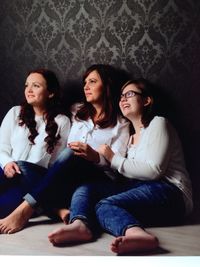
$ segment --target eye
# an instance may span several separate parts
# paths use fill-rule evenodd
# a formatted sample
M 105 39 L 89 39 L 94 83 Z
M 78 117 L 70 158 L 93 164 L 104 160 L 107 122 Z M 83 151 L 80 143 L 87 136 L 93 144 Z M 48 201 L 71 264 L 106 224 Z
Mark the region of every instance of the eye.
M 33 84 L 34 87 L 39 88 L 41 86 L 38 84 Z
M 128 97 L 128 98 L 134 95 L 134 92 L 133 91 L 129 91 L 126 93 L 126 97 Z
M 92 79 L 91 78 L 90 83 L 96 83 L 96 80 Z

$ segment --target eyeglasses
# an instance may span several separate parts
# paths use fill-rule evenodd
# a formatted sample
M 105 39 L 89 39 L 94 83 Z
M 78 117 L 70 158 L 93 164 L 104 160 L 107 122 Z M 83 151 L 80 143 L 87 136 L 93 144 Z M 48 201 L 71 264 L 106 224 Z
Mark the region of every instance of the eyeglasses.
M 125 99 L 133 97 L 136 95 L 142 95 L 142 93 L 133 91 L 134 90 L 130 90 L 130 91 L 125 92 L 127 93 L 121 94 L 120 99 L 121 101 L 123 97 L 127 98 Z

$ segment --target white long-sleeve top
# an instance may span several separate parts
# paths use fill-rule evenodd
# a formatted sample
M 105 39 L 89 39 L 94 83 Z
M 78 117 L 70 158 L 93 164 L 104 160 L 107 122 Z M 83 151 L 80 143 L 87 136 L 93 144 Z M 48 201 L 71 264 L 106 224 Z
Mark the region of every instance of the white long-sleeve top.
M 70 121 L 68 117 L 60 114 L 55 117 L 55 121 L 58 126 L 57 135 L 60 134 L 60 138 L 52 154 L 46 153 L 46 143 L 44 140 L 47 135 L 45 128 L 46 124 L 42 116 L 35 116 L 37 126 L 38 136 L 34 139 L 35 145 L 31 144 L 27 137 L 31 134 L 26 126 L 19 126 L 19 120 L 20 106 L 15 106 L 8 111 L 2 122 L 0 130 L 0 164 L 2 168 L 8 163 L 13 161 L 22 160 L 37 164 L 46 168 L 52 164 L 56 159 L 60 153 L 67 145 L 67 141 L 71 125 Z
M 192 188 L 188 173 L 186 169 L 181 144 L 179 138 L 175 130 L 166 118 L 155 116 L 147 128 L 142 128 L 139 143 L 133 146 L 130 141 L 128 145 L 127 158 L 117 154 L 114 155 L 111 164 L 112 168 L 118 170 L 123 176 L 134 179 L 145 180 L 154 180 L 163 177 L 178 187 L 183 193 L 187 212 L 191 211 L 193 206 L 192 197 Z
M 80 107 L 80 104 L 75 104 L 72 109 L 72 125 L 68 139 L 68 143 L 78 141 L 89 144 L 96 151 L 101 144 L 106 144 L 110 146 L 114 152 L 122 156 L 125 156 L 128 142 L 130 137 L 129 132 L 129 123 L 123 118 L 119 116 L 117 123 L 114 127 L 101 128 L 93 123 L 92 119 L 90 117 L 87 121 L 79 120 L 75 120 L 75 115 L 77 111 Z M 100 161 L 98 165 L 105 170 L 110 169 L 108 163 L 103 156 L 100 155 Z

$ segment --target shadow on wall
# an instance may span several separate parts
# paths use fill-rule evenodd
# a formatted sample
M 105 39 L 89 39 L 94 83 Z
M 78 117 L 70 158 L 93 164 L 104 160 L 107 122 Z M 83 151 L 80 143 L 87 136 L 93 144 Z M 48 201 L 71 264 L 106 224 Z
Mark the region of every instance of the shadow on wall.
M 181 116 L 179 107 L 177 104 L 177 100 L 171 95 L 161 86 L 155 83 L 153 85 L 155 90 L 156 100 L 156 113 L 161 116 L 167 117 L 177 131 L 179 137 L 182 144 L 186 166 L 188 172 L 192 183 L 193 192 L 194 210 L 192 216 L 195 222 L 200 222 L 200 201 L 199 194 L 200 190 L 199 173 L 199 166 L 200 140 L 199 142 L 200 133 L 198 130 L 194 131 L 188 127 L 186 118 Z
M 64 111 L 65 114 L 70 117 L 71 116 L 70 109 L 73 104 L 78 102 L 82 102 L 84 96 L 83 92 L 82 83 L 77 80 L 67 80 L 63 86 L 62 95 L 62 104 Z
M 176 104 L 174 100 L 171 95 L 167 92 L 165 90 L 161 85 L 154 83 L 152 83 L 153 88 L 154 86 L 155 96 L 155 111 L 158 116 L 162 116 L 167 118 L 177 130 L 177 118 L 175 114 L 176 114 Z

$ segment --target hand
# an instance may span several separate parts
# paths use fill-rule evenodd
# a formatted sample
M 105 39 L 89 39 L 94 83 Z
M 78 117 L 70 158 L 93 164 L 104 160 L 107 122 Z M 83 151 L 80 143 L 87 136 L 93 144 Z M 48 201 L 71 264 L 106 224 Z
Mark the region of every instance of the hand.
M 104 144 L 102 145 L 100 145 L 97 151 L 99 152 L 99 154 L 103 155 L 106 159 L 107 160 L 110 162 L 111 162 L 114 155 L 114 153 L 108 145 Z
M 11 163 L 7 163 L 4 168 L 4 175 L 8 178 L 12 178 L 17 174 L 21 174 L 21 172 L 18 165 L 14 162 L 9 162 Z
M 99 157 L 99 153 L 87 144 L 80 142 L 72 142 L 67 145 L 73 150 L 75 155 L 79 156 L 87 160 L 91 161 L 95 163 L 98 163 L 100 159 Z

